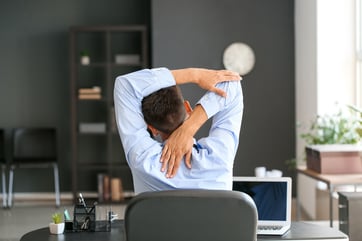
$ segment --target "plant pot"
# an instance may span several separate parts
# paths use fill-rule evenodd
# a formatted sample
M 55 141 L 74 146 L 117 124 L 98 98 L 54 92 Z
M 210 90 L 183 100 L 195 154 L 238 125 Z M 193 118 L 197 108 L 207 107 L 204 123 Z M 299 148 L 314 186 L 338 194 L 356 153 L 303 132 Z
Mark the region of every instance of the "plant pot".
M 348 144 L 326 144 L 324 145 L 313 145 L 305 147 L 307 158 L 307 168 L 322 174 L 358 174 L 362 173 L 362 163 L 361 156 L 362 148 L 360 145 Z
M 64 231 L 64 225 L 65 227 L 64 223 L 54 224 L 56 223 L 49 223 L 49 229 L 51 234 L 62 234 Z
M 84 65 L 88 65 L 90 62 L 90 57 L 88 56 L 81 56 L 81 64 Z

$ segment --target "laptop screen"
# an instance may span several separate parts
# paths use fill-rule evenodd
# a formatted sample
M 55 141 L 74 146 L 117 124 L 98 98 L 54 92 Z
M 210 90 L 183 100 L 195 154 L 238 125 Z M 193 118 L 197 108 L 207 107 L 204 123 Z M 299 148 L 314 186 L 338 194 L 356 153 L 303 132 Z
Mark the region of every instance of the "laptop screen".
M 287 182 L 284 180 L 255 178 L 245 179 L 241 178 L 241 179 L 234 178 L 233 185 L 233 190 L 243 192 L 249 194 L 255 202 L 258 212 L 258 217 L 259 221 L 267 220 L 282 221 L 287 220 L 287 215 L 288 189 Z

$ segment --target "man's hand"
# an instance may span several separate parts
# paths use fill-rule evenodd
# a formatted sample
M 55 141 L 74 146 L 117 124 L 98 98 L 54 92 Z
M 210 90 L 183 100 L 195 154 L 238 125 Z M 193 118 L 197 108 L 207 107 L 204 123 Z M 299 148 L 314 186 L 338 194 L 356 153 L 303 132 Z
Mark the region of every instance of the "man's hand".
M 226 92 L 223 90 L 215 87 L 217 83 L 228 81 L 239 81 L 242 79 L 240 75 L 234 71 L 224 70 L 212 70 L 200 68 L 190 68 L 186 69 L 174 70 L 171 71 L 178 85 L 186 83 L 194 83 L 198 85 L 202 88 L 206 90 L 214 92 L 221 96 L 226 97 Z
M 190 132 L 184 128 L 186 126 L 181 126 L 173 132 L 169 137 L 166 142 L 162 152 L 161 158 L 162 166 L 161 171 L 164 172 L 167 168 L 166 177 L 170 178 L 174 177 L 178 170 L 181 163 L 183 157 L 185 156 L 185 163 L 188 168 L 191 168 L 191 154 L 194 142 L 193 141 L 193 135 L 188 133 Z
M 191 154 L 194 142 L 193 137 L 197 131 L 208 119 L 207 115 L 205 111 L 201 105 L 197 105 L 192 113 L 188 119 L 169 136 L 162 151 L 161 159 L 162 165 L 161 171 L 165 171 L 167 167 L 166 177 L 170 178 L 174 177 L 177 172 L 183 157 L 185 156 L 185 163 L 188 168 L 191 168 Z

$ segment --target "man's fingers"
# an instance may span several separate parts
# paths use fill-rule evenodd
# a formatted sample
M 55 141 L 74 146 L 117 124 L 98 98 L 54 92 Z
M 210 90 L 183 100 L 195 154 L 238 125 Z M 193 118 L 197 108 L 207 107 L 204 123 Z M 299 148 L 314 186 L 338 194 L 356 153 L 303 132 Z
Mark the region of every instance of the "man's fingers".
M 173 158 L 171 158 L 168 163 L 168 166 L 166 176 L 167 178 L 171 178 L 172 176 L 172 171 L 174 167 L 175 161 Z
M 223 90 L 219 88 L 214 87 L 209 90 L 213 92 L 214 92 L 219 95 L 223 97 L 226 97 L 226 92 Z
M 171 156 L 171 152 L 167 145 L 163 147 L 162 153 L 160 158 L 160 162 L 162 163 L 161 171 L 164 172 L 166 169 Z
M 225 79 L 229 79 L 228 78 L 231 80 L 241 80 L 242 78 L 239 73 L 233 71 L 227 70 L 222 71 L 223 75 L 224 73 Z
M 161 170 L 163 173 L 166 169 L 166 168 L 168 165 L 170 159 L 171 153 L 168 151 L 163 151 L 161 157 L 160 161 L 162 162 Z
M 169 178 L 171 178 L 175 176 L 179 168 L 181 161 L 183 157 L 181 153 L 174 153 L 172 156 L 171 161 L 172 159 L 172 165 L 169 164 L 168 166 L 168 170 L 166 176 Z
M 190 170 L 191 168 L 191 153 L 193 152 L 188 152 L 185 156 L 185 164 Z
M 165 172 L 166 168 L 168 164 L 168 159 L 166 159 L 162 161 L 161 172 Z
M 160 159 L 160 162 L 163 162 L 166 158 L 167 160 L 166 156 L 168 153 L 168 146 L 167 145 L 163 147 Z
M 170 174 L 168 178 L 173 178 L 176 174 L 179 168 L 181 161 L 180 159 L 182 158 L 176 158 L 172 170 L 170 170 Z

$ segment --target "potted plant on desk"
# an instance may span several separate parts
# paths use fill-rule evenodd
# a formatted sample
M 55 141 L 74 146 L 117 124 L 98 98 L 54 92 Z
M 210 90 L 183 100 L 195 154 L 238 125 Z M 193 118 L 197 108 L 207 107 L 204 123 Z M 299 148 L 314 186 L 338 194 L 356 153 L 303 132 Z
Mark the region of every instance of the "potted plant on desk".
M 52 218 L 53 222 L 49 224 L 49 229 L 51 234 L 62 234 L 64 231 L 64 222 L 62 220 L 62 214 L 60 213 L 54 213 L 52 216 Z

